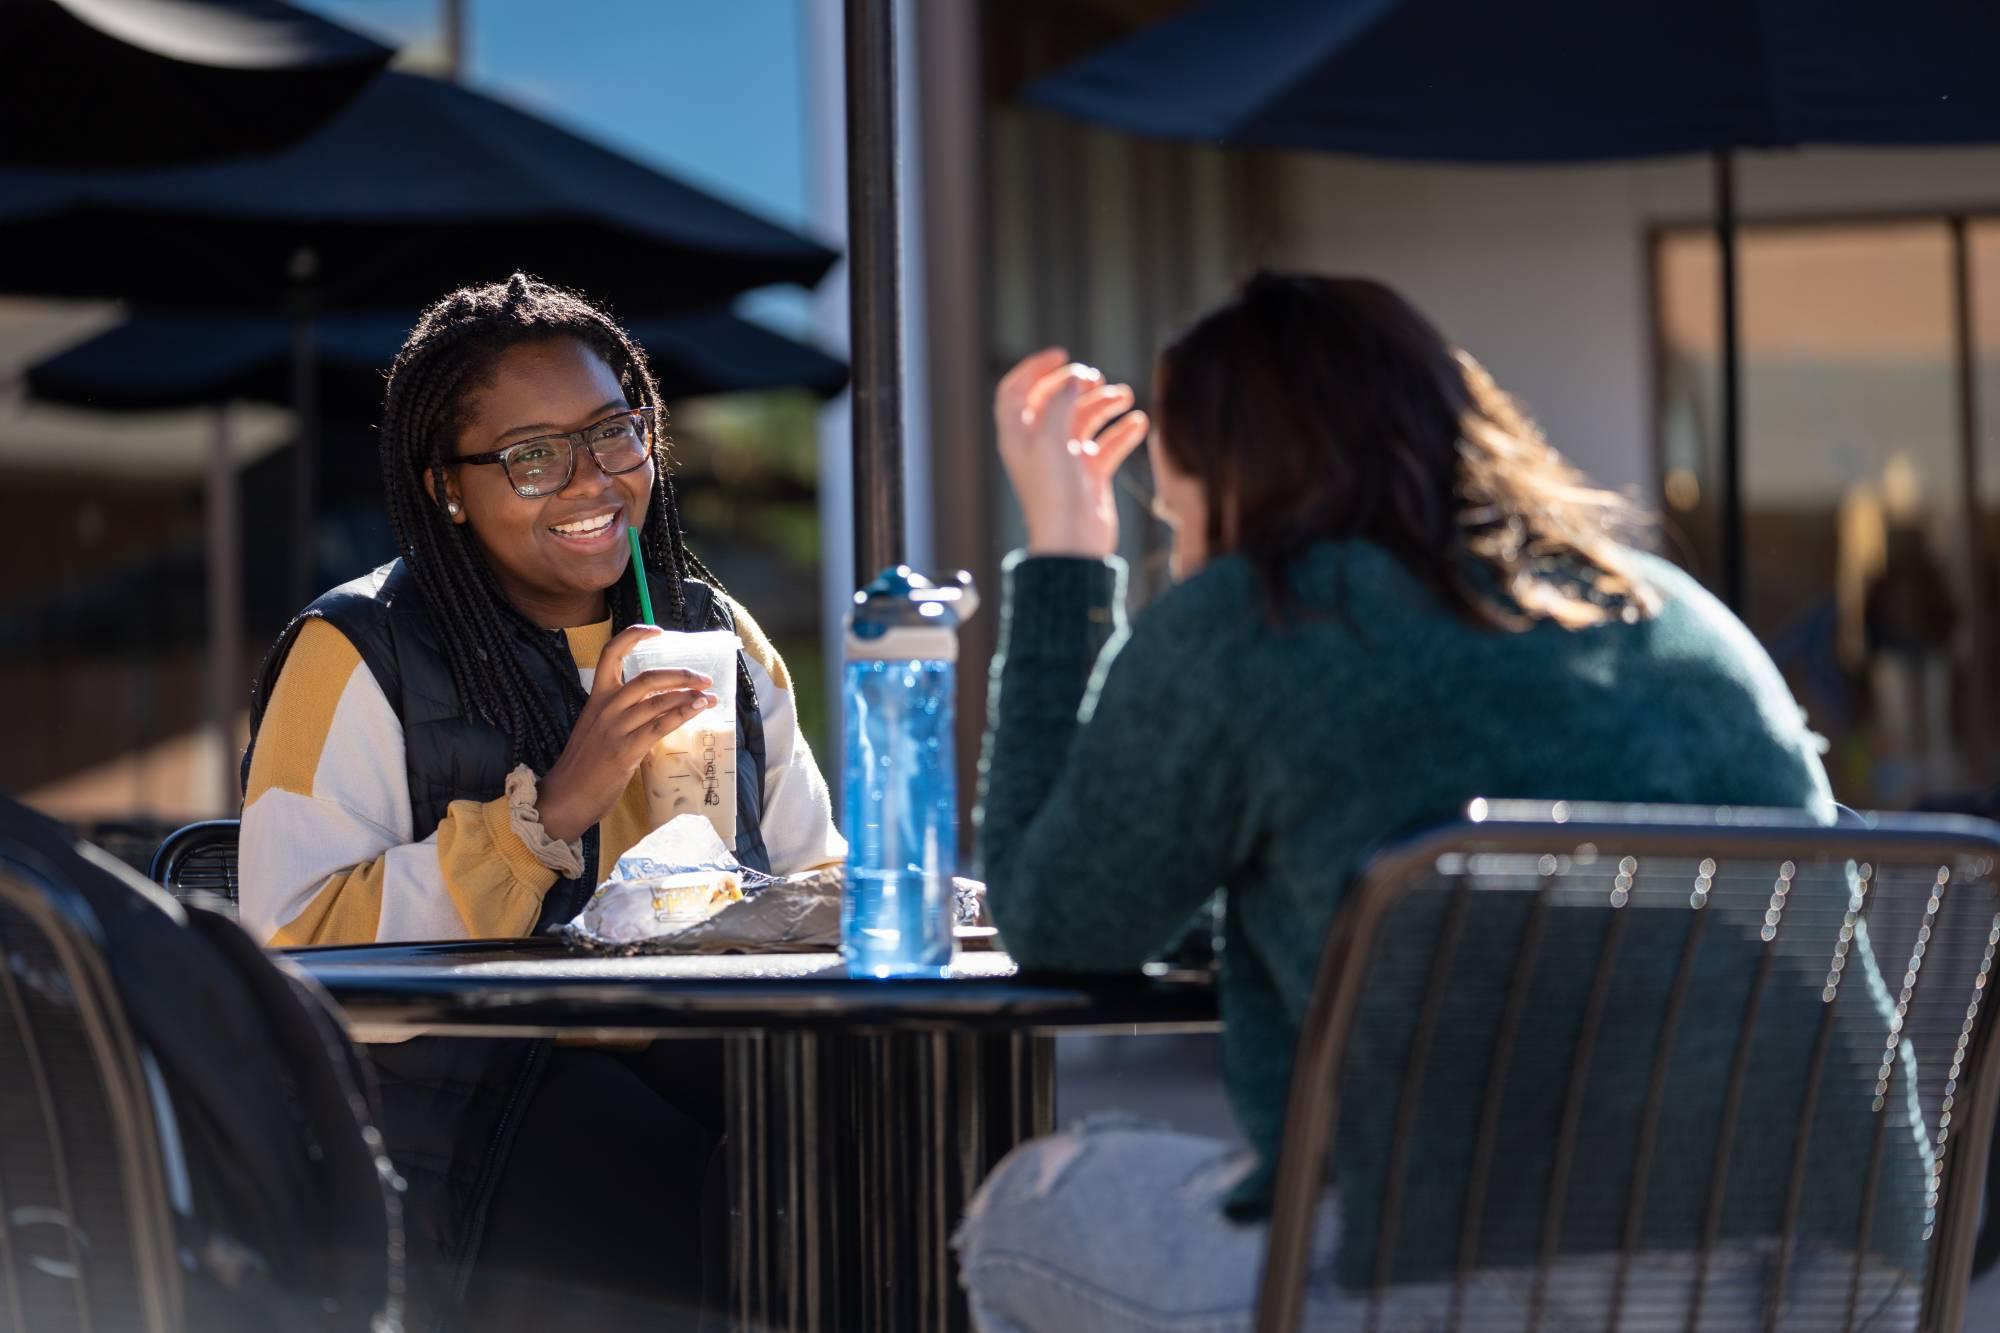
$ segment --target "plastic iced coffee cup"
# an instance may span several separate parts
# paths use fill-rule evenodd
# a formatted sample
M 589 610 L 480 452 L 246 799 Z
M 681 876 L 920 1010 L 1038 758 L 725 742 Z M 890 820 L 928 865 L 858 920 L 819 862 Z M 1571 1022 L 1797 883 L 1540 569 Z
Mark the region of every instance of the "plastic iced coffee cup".
M 717 705 L 702 711 L 655 744 L 640 764 L 652 827 L 658 828 L 683 813 L 705 815 L 725 844 L 734 845 L 737 821 L 736 740 L 737 636 L 728 630 L 693 633 L 668 631 L 646 637 L 625 655 L 622 676 L 628 681 L 643 671 L 686 668 L 709 675 Z

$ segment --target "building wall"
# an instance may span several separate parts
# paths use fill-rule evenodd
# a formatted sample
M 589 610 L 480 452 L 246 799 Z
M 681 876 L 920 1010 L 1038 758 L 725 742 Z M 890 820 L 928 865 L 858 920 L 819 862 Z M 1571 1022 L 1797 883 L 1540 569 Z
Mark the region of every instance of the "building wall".
M 1272 153 L 1259 163 L 1268 262 L 1375 276 L 1398 286 L 1529 405 L 1557 445 L 1604 484 L 1653 490 L 1653 325 L 1649 269 L 1650 233 L 1659 225 L 1704 221 L 1712 210 L 1712 169 L 1706 161 L 1537 169 L 1439 167 Z M 1743 220 L 2000 210 L 2000 150 L 1865 152 L 1814 150 L 1793 154 L 1744 156 L 1738 163 L 1739 212 Z M 1787 461 L 1749 452 L 1746 468 L 1783 468 Z

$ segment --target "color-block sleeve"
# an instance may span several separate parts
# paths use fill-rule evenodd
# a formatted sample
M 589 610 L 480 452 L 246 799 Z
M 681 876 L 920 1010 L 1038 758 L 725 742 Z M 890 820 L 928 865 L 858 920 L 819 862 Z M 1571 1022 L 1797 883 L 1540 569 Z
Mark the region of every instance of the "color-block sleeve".
M 414 842 L 401 727 L 393 708 L 351 643 L 329 623 L 312 619 L 302 628 L 279 676 L 258 736 L 246 793 L 240 845 L 240 906 L 244 928 L 272 946 L 521 936 L 531 930 L 555 873 L 540 864 L 509 826 L 506 799 L 455 802 L 431 837 Z

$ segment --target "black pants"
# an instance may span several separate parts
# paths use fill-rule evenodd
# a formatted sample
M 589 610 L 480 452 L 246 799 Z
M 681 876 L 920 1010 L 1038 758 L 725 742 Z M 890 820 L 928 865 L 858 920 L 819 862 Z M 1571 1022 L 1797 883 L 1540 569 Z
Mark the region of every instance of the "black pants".
M 496 1187 L 459 1327 L 481 1333 L 548 1333 L 561 1328 L 668 1333 L 700 1329 L 704 1309 L 717 1329 L 727 1294 L 727 1212 L 721 1137 L 724 1111 L 721 1044 L 713 1041 L 659 1041 L 643 1052 L 625 1053 L 582 1048 L 556 1048 L 522 1122 L 506 1169 Z

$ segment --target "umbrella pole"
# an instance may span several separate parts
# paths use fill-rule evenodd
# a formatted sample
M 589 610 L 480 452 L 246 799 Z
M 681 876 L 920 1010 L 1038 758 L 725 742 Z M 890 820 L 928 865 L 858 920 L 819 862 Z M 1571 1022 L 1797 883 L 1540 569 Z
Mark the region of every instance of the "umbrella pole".
M 1962 215 L 1951 218 L 1956 384 L 1958 407 L 1961 501 L 1971 661 L 1970 686 L 1964 698 L 1967 737 L 1964 745 L 1965 781 L 1973 787 L 1984 787 L 1989 780 L 1992 737 L 1993 635 L 1980 456 L 1982 432 L 1978 351 L 1971 246 L 1966 218 Z
M 896 108 L 895 0 L 846 0 L 845 24 L 848 243 L 852 382 L 852 457 L 856 578 L 866 581 L 883 569 L 902 563 L 905 550 L 902 460 L 901 198 Z
M 212 442 L 206 473 L 205 500 L 209 660 L 207 709 L 210 747 L 220 769 L 212 795 L 214 814 L 236 811 L 240 798 L 235 760 L 234 716 L 244 695 L 241 570 L 236 469 L 231 433 L 230 409 L 226 405 L 215 408 Z
M 310 288 L 301 287 L 294 292 L 291 347 L 291 396 L 295 419 L 292 542 L 292 605 L 303 608 L 317 593 L 316 582 L 316 470 L 318 419 L 316 360 L 315 295 Z
M 464 0 L 444 0 L 442 13 L 446 56 L 445 79 L 456 84 L 464 82 L 467 26 Z
M 1719 479 L 1722 561 L 1722 590 L 1725 603 L 1740 616 L 1745 612 L 1745 538 L 1742 496 L 1740 358 L 1738 297 L 1739 289 L 1734 161 L 1732 152 L 1723 149 L 1714 155 L 1715 222 L 1718 256 L 1721 363 L 1721 405 Z

